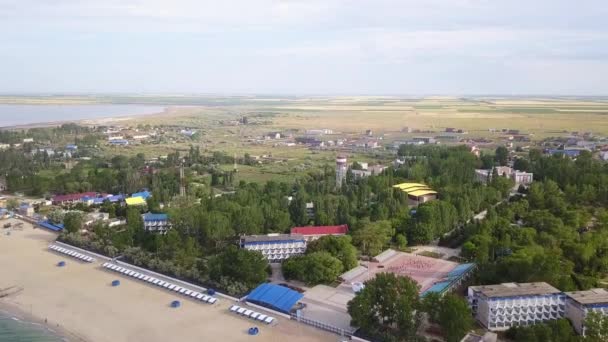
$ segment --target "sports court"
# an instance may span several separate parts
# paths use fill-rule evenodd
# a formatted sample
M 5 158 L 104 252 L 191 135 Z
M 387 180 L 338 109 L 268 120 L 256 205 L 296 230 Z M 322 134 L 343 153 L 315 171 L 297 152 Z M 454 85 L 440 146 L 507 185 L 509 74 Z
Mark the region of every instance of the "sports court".
M 344 285 L 349 286 L 355 283 L 363 283 L 368 280 L 374 278 L 378 273 L 385 272 L 389 272 L 401 276 L 406 276 L 411 278 L 419 284 L 421 294 L 430 289 L 437 284 L 448 283 L 446 287 L 450 285 L 455 277 L 460 277 L 469 271 L 474 266 L 471 264 L 465 264 L 461 265 L 455 262 L 401 252 L 389 249 L 377 256 L 370 262 L 363 266 L 359 266 L 347 272 L 341 276 Z

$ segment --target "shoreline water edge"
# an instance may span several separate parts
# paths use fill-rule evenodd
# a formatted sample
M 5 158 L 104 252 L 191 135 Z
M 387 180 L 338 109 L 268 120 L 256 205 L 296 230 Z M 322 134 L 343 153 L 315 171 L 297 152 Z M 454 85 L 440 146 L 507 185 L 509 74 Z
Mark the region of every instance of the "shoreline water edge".
M 87 342 L 87 341 L 75 335 L 56 323 L 53 327 L 44 321 L 45 319 L 32 314 L 17 305 L 8 303 L 4 301 L 0 300 L 0 319 L 4 319 L 11 320 L 23 326 L 15 330 L 13 333 L 19 332 L 23 330 L 27 330 L 34 333 L 42 341 L 57 342 L 61 341 L 78 342 Z

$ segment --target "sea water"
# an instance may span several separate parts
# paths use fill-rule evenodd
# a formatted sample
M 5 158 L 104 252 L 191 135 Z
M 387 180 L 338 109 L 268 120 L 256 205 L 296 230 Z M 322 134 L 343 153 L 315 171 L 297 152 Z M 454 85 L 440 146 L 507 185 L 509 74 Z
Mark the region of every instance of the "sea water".
M 7 313 L 0 311 L 0 342 L 60 342 L 64 341 L 62 338 L 48 330 L 43 326 L 33 323 L 23 321 L 16 318 Z
M 72 121 L 90 119 L 97 119 L 109 117 L 116 117 L 134 115 L 151 114 L 163 112 L 165 107 L 160 106 L 136 105 L 116 105 L 112 104 L 104 105 L 98 105 L 94 104 L 88 105 L 24 105 L 0 104 L 0 127 L 63 121 Z

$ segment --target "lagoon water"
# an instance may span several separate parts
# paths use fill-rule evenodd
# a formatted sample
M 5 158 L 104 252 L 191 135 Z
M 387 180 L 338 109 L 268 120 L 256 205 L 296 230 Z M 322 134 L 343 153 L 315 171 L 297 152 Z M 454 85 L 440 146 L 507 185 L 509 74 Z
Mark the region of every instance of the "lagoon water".
M 137 105 L 114 105 L 110 104 L 106 105 L 22 105 L 0 104 L 0 127 L 62 121 L 73 121 L 87 119 L 93 119 L 134 115 L 159 113 L 163 111 L 165 107 L 159 106 Z
M 27 322 L 17 320 L 8 314 L 0 311 L 0 342 L 61 342 L 63 339 L 40 326 Z

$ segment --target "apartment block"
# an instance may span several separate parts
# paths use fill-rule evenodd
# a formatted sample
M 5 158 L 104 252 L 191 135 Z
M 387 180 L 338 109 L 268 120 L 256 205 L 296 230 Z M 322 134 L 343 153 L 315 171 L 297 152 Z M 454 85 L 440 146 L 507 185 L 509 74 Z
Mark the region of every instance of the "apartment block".
M 544 282 L 536 283 L 507 283 L 483 286 L 472 286 L 468 288 L 468 296 L 469 304 L 476 319 L 490 331 L 503 331 L 515 326 L 527 326 L 561 318 L 565 316 L 566 295 L 557 289 Z

